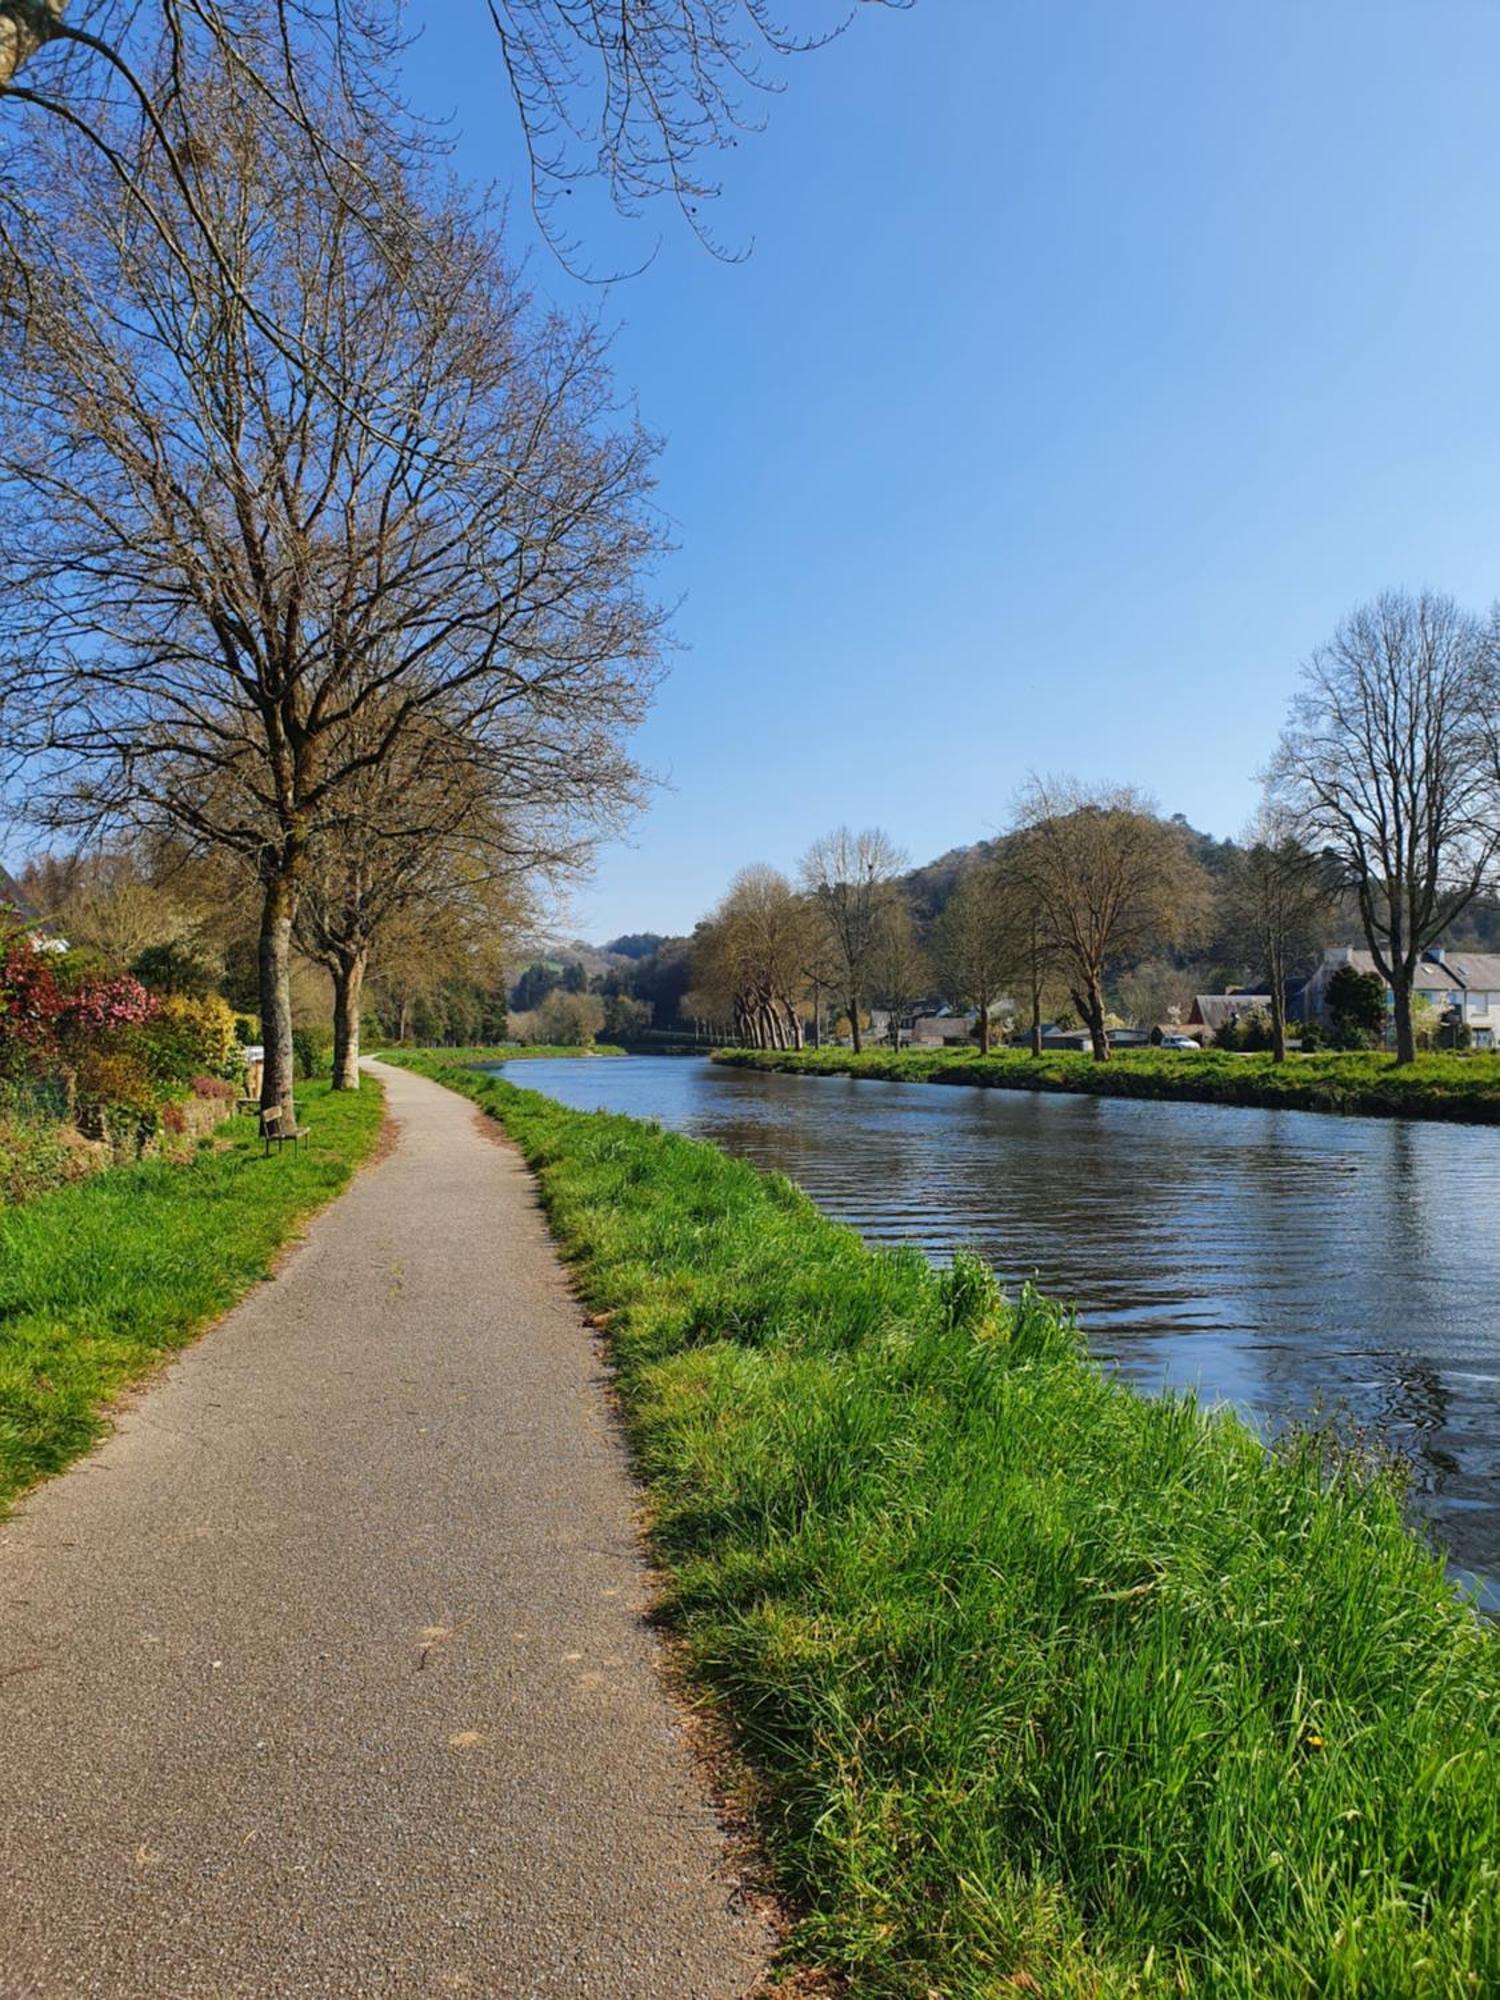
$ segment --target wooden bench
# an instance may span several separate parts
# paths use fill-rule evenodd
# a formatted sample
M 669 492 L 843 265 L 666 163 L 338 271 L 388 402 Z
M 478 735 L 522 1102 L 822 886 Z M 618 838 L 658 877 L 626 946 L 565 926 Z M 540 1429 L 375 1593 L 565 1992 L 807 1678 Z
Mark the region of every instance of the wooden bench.
M 280 1149 L 290 1142 L 295 1150 L 298 1141 L 305 1142 L 310 1135 L 310 1129 L 297 1123 L 295 1109 L 288 1115 L 280 1107 L 272 1106 L 260 1112 L 260 1131 L 264 1142 L 265 1156 L 269 1157 L 273 1145 Z

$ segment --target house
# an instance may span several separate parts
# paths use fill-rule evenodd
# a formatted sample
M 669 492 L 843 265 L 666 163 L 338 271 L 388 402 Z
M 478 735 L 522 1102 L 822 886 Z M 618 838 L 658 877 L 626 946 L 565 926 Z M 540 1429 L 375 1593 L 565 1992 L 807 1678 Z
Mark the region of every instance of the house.
M 1272 1002 L 1270 994 L 1260 993 L 1231 992 L 1222 994 L 1201 994 L 1195 996 L 1188 1020 L 1188 1028 L 1201 1028 L 1216 1036 L 1232 1022 L 1238 1022 L 1241 1018 L 1259 1013 L 1269 1016 Z
M 971 1010 L 960 1012 L 946 1006 L 932 1011 L 917 1013 L 912 1020 L 911 1039 L 913 1045 L 926 1047 L 966 1045 L 972 1040 L 978 1012 Z
M 1043 1024 L 1040 1033 L 1042 1052 L 1075 1053 L 1092 1051 L 1092 1044 L 1090 1033 L 1086 1028 L 1062 1029 L 1052 1024 Z
M 1434 947 L 1423 954 L 1414 974 L 1413 995 L 1427 1002 L 1437 1016 L 1468 1028 L 1474 1048 L 1500 1047 L 1500 955 Z M 1342 967 L 1351 966 L 1358 972 L 1379 976 L 1372 952 L 1349 947 L 1328 948 L 1303 990 L 1301 1005 L 1304 1020 L 1327 1018 L 1327 984 Z M 1388 985 L 1385 997 L 1388 1009 L 1394 1002 Z
M 910 1040 L 914 1046 L 966 1046 L 976 1040 L 977 1009 L 959 1010 L 943 1006 L 919 1012 L 913 1017 Z M 997 1030 L 1015 1013 L 1015 1001 L 1005 998 L 991 1003 L 989 1010 L 992 1027 Z

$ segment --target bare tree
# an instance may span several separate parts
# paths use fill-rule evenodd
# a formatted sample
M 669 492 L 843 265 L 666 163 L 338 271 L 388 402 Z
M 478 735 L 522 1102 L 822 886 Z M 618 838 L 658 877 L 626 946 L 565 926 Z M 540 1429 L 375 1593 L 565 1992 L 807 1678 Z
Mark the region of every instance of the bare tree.
M 881 829 L 869 829 L 857 834 L 842 826 L 813 843 L 801 861 L 802 882 L 818 913 L 829 952 L 835 963 L 856 1053 L 862 1048 L 861 1013 L 870 993 L 873 964 L 897 877 L 906 865 L 906 857 Z
M 1024 913 L 1013 885 L 997 865 L 981 863 L 964 871 L 938 918 L 934 930 L 934 955 L 947 999 L 977 1011 L 981 1054 L 990 1054 L 992 1035 L 991 1010 L 1007 984 L 1025 965 Z
M 889 1012 L 888 1036 L 892 1047 L 899 1050 L 902 1022 L 909 1018 L 916 1003 L 930 991 L 931 968 L 917 936 L 910 906 L 905 897 L 896 894 L 891 897 L 882 918 L 872 962 L 872 997 Z
M 332 1080 L 335 1089 L 357 1089 L 362 996 L 371 958 L 399 918 L 414 916 L 430 932 L 437 914 L 467 942 L 488 927 L 498 938 L 514 936 L 525 910 L 528 880 L 539 869 L 555 870 L 581 857 L 549 849 L 500 816 L 486 788 L 486 774 L 463 747 L 432 731 L 410 733 L 388 753 L 356 770 L 342 789 L 340 816 L 309 851 L 294 920 L 294 936 L 301 949 L 325 968 L 333 985 L 334 1029 Z M 385 717 L 377 710 L 360 732 L 368 739 L 381 729 Z
M 1392 993 L 1398 1063 L 1414 1060 L 1413 981 L 1422 956 L 1486 885 L 1500 847 L 1486 639 L 1482 625 L 1444 595 L 1389 592 L 1351 613 L 1307 662 L 1272 771 L 1273 796 L 1305 843 L 1331 852 L 1355 895 L 1369 948 Z
M 593 330 L 533 314 L 490 238 L 454 192 L 435 197 L 385 163 L 379 232 L 366 233 L 358 204 L 323 199 L 302 124 L 253 114 L 206 71 L 194 85 L 205 130 L 185 168 L 234 265 L 187 268 L 127 212 L 111 227 L 105 175 L 82 146 L 66 147 L 60 184 L 79 208 L 67 239 L 80 245 L 32 309 L 26 366 L 0 446 L 4 607 L 13 669 L 3 696 L 4 737 L 25 768 L 37 813 L 54 826 L 165 825 L 245 857 L 261 882 L 261 995 L 268 1103 L 291 1101 L 288 954 L 309 857 L 362 772 L 439 725 L 509 814 L 604 823 L 638 793 L 621 735 L 640 718 L 658 672 L 659 617 L 639 582 L 660 541 L 646 504 L 653 442 L 620 418 Z M 397 422 L 375 431 L 330 384 L 355 381 Z M 286 326 L 326 367 L 293 366 L 265 323 Z M 176 182 L 161 172 L 152 194 L 170 207 Z
M 1033 780 L 1022 797 L 1010 860 L 1025 887 L 1036 922 L 1037 963 L 1050 958 L 1065 978 L 1090 1036 L 1095 1060 L 1110 1058 L 1104 987 L 1109 970 L 1183 938 L 1201 917 L 1207 886 L 1178 829 L 1161 819 L 1139 794 L 1127 788 L 1082 786 L 1075 780 Z
M 669 198 L 704 242 L 710 240 L 704 212 L 719 191 L 709 164 L 752 128 L 746 105 L 778 87 L 782 61 L 838 38 L 852 17 L 843 0 L 819 0 L 808 28 L 793 34 L 766 0 L 467 0 L 477 19 L 487 16 L 496 34 L 499 78 L 511 97 L 525 147 L 533 208 L 543 232 L 566 258 L 573 255 L 575 227 L 558 224 L 564 200 L 584 181 L 600 181 L 619 212 L 632 215 L 656 197 Z M 181 79 L 205 45 L 234 66 L 237 81 L 280 119 L 339 94 L 347 106 L 400 122 L 391 80 L 402 37 L 400 0 L 0 0 L 0 91 L 18 108 L 50 113 L 95 136 L 117 165 L 126 161 L 117 134 L 120 108 L 155 124 L 166 89 L 182 105 Z M 906 7 L 912 0 L 857 0 L 860 6 Z M 101 114 L 110 98 L 117 100 L 113 119 Z
M 1286 988 L 1298 969 L 1314 957 L 1335 913 L 1325 858 L 1309 852 L 1290 832 L 1276 811 L 1268 807 L 1252 830 L 1253 837 L 1238 856 L 1227 887 L 1227 913 L 1234 931 L 1265 976 L 1270 997 L 1274 1061 L 1285 1062 L 1287 1054 Z

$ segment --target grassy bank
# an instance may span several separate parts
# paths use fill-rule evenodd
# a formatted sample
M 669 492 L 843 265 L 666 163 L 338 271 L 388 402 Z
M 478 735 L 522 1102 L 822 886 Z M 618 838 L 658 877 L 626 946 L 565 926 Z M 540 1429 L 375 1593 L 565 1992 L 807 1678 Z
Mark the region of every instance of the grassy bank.
M 992 2000 L 1024 1990 L 1055 1996 L 1444 1996 L 1500 1990 L 1500 1637 L 1453 1595 L 1438 1559 L 1406 1528 L 1390 1477 L 1306 1440 L 1271 1457 L 1243 1424 L 1181 1398 L 1142 1398 L 1089 1363 L 1065 1314 L 1030 1293 L 1008 1306 L 975 1261 L 940 1274 L 911 1252 L 872 1253 L 790 1186 L 706 1146 L 621 1117 L 574 1112 L 506 1082 L 406 1057 L 496 1115 L 536 1169 L 554 1231 L 610 1341 L 674 1627 L 693 1683 L 731 1728 L 767 1855 L 800 1917 L 792 1947 L 799 1961 L 842 1971 L 860 2000 Z
M 601 1043 L 588 1048 L 572 1045 L 510 1044 L 428 1049 L 418 1051 L 375 1051 L 376 1059 L 395 1060 L 403 1053 L 420 1053 L 425 1060 L 437 1066 L 471 1067 L 476 1064 L 534 1059 L 580 1058 L 592 1056 L 619 1057 L 627 1052 L 613 1044 Z
M 1121 1051 L 1103 1065 L 1086 1055 L 1064 1053 L 1034 1058 L 1025 1050 L 1005 1049 L 983 1058 L 973 1050 L 870 1050 L 823 1049 L 794 1052 L 739 1050 L 715 1052 L 713 1060 L 733 1066 L 780 1072 L 1197 1102 L 1480 1123 L 1500 1123 L 1500 1055 L 1425 1054 L 1403 1069 L 1387 1054 L 1329 1053 L 1292 1057 L 1279 1066 L 1268 1055 L 1144 1050 Z
M 106 1403 L 230 1306 L 260 1276 L 300 1221 L 339 1191 L 378 1137 L 383 1107 L 377 1085 L 366 1080 L 359 1093 L 333 1093 L 324 1085 L 301 1085 L 297 1105 L 313 1135 L 306 1148 L 263 1159 L 253 1118 L 232 1121 L 189 1165 L 149 1162 L 103 1173 L 18 1208 L 0 1210 L 0 1510 L 24 1487 L 64 1466 L 100 1435 Z

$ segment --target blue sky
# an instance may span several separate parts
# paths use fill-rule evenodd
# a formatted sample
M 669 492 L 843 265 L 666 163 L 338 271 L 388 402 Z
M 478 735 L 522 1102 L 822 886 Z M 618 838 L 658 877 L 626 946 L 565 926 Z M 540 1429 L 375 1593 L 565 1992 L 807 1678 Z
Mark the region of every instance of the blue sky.
M 601 220 L 589 240 L 604 268 L 636 260 L 662 236 L 655 263 L 601 297 L 533 249 L 537 290 L 605 314 L 620 382 L 667 441 L 659 496 L 680 547 L 662 578 L 683 648 L 637 747 L 667 785 L 628 843 L 608 846 L 567 922 L 581 936 L 688 928 L 747 861 L 790 867 L 812 837 L 840 821 L 883 824 L 917 861 L 1000 829 L 1030 769 L 1132 781 L 1218 835 L 1243 826 L 1302 657 L 1352 604 L 1387 585 L 1435 585 L 1482 609 L 1500 590 L 1500 12 L 1489 0 L 1272 0 L 1235 8 L 1196 0 L 919 0 L 911 12 L 864 11 L 838 46 L 792 64 L 765 131 L 729 156 L 718 227 L 755 248 L 743 264 L 713 262 L 666 210 L 625 232 Z M 462 170 L 506 185 L 518 164 L 482 9 L 440 0 L 446 25 L 411 57 L 413 96 L 457 114 Z M 518 250 L 537 240 L 521 203 L 512 227 Z

